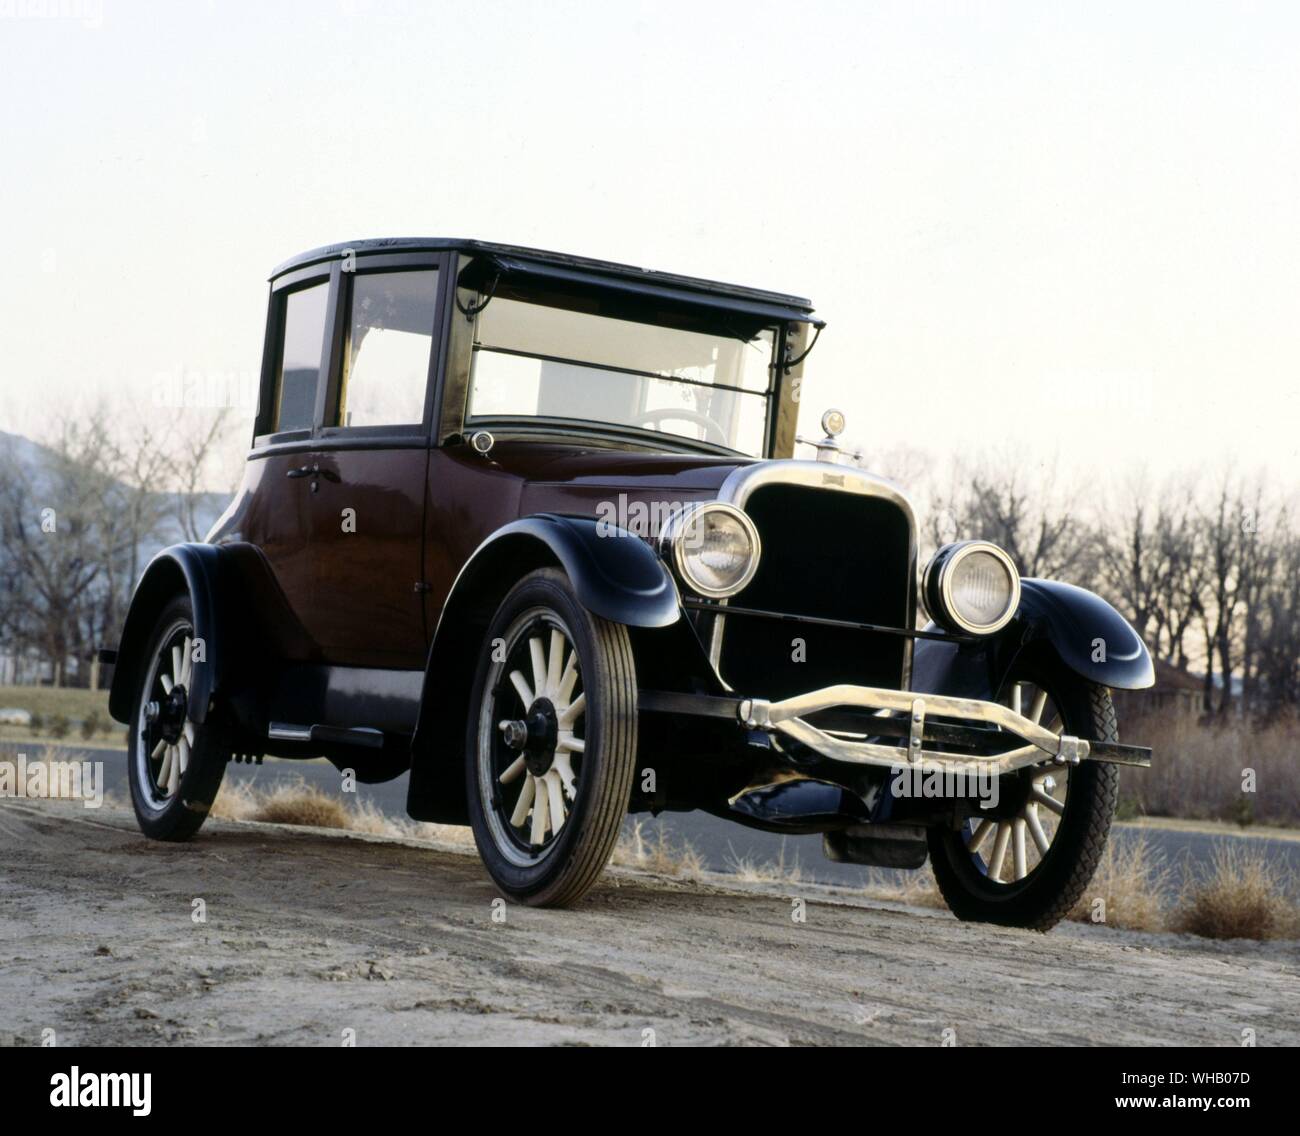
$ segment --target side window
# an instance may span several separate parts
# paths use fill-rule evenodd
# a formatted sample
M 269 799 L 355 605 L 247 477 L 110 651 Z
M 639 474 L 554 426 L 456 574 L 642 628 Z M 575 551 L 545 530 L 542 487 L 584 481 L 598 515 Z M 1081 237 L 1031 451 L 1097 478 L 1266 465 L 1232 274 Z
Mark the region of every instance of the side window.
M 271 426 L 272 432 L 306 429 L 313 427 L 317 388 L 320 379 L 329 292 L 328 281 L 289 293 L 284 299 L 282 313 L 281 351 L 275 381 L 275 412 Z
M 436 313 L 438 275 L 436 268 L 404 271 L 364 273 L 353 276 L 336 425 L 348 427 L 420 424 L 423 420 Z

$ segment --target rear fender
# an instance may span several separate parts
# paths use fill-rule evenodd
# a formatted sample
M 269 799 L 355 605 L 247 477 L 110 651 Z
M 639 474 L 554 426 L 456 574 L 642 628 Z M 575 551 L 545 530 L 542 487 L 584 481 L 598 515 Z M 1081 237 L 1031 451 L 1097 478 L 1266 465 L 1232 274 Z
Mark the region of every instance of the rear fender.
M 202 641 L 201 657 L 194 660 L 189 695 L 189 715 L 196 723 L 204 722 L 218 697 L 236 689 L 261 685 L 259 676 L 280 659 L 306 656 L 311 650 L 307 637 L 294 617 L 261 550 L 248 543 L 222 545 L 189 543 L 174 545 L 158 553 L 145 570 L 131 600 L 118 649 L 109 698 L 109 711 L 118 722 L 129 722 L 151 635 L 162 609 L 177 595 L 188 594 L 193 611 L 195 639 Z

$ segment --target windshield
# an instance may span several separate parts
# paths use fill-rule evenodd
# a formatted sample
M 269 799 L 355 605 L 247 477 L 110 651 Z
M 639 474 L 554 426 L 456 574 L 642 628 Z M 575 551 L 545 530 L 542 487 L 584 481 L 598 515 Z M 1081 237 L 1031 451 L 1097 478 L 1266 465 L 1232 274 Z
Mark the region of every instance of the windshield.
M 580 420 L 659 432 L 762 457 L 767 429 L 768 395 L 775 337 L 772 329 L 733 331 L 694 330 L 547 305 L 524 298 L 491 298 L 476 317 L 468 408 L 469 421 L 494 417 Z

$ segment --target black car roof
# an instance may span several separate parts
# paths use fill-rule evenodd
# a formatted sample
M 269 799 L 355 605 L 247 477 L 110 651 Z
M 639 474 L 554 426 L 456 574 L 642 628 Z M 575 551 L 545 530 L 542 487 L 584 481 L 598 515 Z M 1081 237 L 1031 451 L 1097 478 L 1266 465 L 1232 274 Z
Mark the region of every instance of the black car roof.
M 349 249 L 358 255 L 398 252 L 445 251 L 452 250 L 484 255 L 506 257 L 561 269 L 572 269 L 621 281 L 632 281 L 709 295 L 781 305 L 807 312 L 814 310 L 811 301 L 803 297 L 549 251 L 470 239 L 442 238 L 378 238 L 339 243 L 304 252 L 279 265 L 272 273 L 271 281 L 285 273 L 322 261 L 336 259 Z

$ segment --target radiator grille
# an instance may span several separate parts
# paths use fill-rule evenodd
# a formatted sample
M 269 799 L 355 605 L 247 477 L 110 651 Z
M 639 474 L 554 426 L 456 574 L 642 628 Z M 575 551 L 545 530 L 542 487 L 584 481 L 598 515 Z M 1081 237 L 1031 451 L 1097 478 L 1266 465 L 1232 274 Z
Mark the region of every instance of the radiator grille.
M 787 484 L 771 484 L 758 487 L 743 505 L 759 530 L 763 552 L 755 579 L 730 601 L 740 607 L 906 628 L 913 627 L 915 573 L 909 515 L 887 498 Z M 837 683 L 898 687 L 904 684 L 910 655 L 910 640 L 881 633 L 773 621 L 751 616 L 732 616 L 725 619 L 719 664 L 721 674 L 737 692 L 775 699 Z

